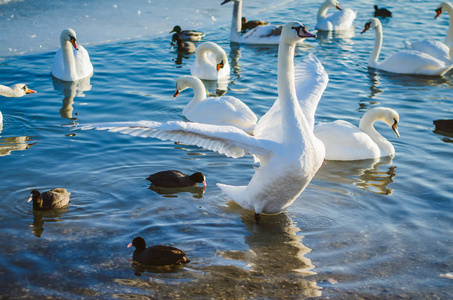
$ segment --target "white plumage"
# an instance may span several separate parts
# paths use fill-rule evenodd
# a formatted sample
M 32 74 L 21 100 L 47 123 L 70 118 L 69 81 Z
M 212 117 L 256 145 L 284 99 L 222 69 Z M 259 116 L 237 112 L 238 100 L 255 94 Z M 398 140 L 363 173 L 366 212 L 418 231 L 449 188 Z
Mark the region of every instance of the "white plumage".
M 382 25 L 380 21 L 376 18 L 373 18 L 368 20 L 362 33 L 366 32 L 370 28 L 374 28 L 376 33 L 374 47 L 368 61 L 368 66 L 374 68 L 394 73 L 420 75 L 441 76 L 450 70 L 453 66 L 451 63 L 447 64 L 444 62 L 423 52 L 411 50 L 406 50 L 395 53 L 378 63 L 379 55 L 381 50 L 383 38 Z
M 449 15 L 449 26 L 446 38 L 444 43 L 439 41 L 425 40 L 421 40 L 413 42 L 404 41 L 405 48 L 407 49 L 420 51 L 427 54 L 432 56 L 446 63 L 447 65 L 453 63 L 453 5 L 447 2 L 440 5 L 436 10 L 436 14 L 435 18 L 437 18 L 443 11 L 447 11 Z
M 348 8 L 344 9 L 341 9 L 338 1 L 334 0 L 326 0 L 321 6 L 318 11 L 316 29 L 322 31 L 337 31 L 350 29 L 356 17 L 356 12 Z M 331 8 L 340 10 L 329 14 L 327 14 L 327 11 Z
M 230 73 L 230 68 L 227 56 L 224 50 L 220 46 L 215 43 L 211 42 L 204 42 L 197 47 L 195 54 L 196 57 L 194 62 L 190 68 L 191 74 L 201 79 L 210 80 L 215 80 L 228 78 Z
M 317 138 L 323 142 L 326 148 L 326 160 L 332 160 L 345 161 L 369 159 L 389 156 L 393 157 L 395 153 L 395 149 L 391 143 L 376 131 L 373 125 L 375 121 L 382 121 L 392 128 L 393 131 L 399 136 L 398 128 L 399 120 L 399 116 L 397 112 L 389 108 L 380 107 L 374 108 L 366 112 L 361 119 L 358 128 L 350 123 L 342 120 L 338 120 L 333 122 L 317 124 L 314 128 L 314 132 Z
M 227 196 L 235 201 L 244 208 L 251 210 L 258 214 L 263 213 L 275 214 L 280 212 L 291 204 L 299 196 L 309 183 L 323 162 L 325 154 L 324 144 L 314 136 L 313 128 L 302 110 L 299 101 L 309 103 L 311 107 L 310 112 L 314 114 L 325 84 L 307 85 L 303 98 L 297 99 L 295 87 L 294 62 L 294 56 L 295 44 L 303 38 L 315 36 L 306 31 L 305 27 L 298 22 L 290 22 L 284 26 L 279 47 L 278 68 L 278 104 L 271 109 L 268 116 L 259 122 L 260 132 L 251 136 L 236 127 L 184 122 L 171 122 L 163 123 L 147 121 L 84 125 L 80 129 L 91 129 L 106 130 L 144 137 L 154 137 L 165 140 L 169 140 L 192 144 L 233 157 L 241 157 L 248 153 L 253 154 L 260 163 L 249 183 L 245 186 L 218 185 Z M 299 78 L 315 82 L 322 82 L 327 80 L 327 76 L 321 64 L 314 55 L 308 55 L 304 62 L 303 73 L 299 73 Z M 281 122 L 276 122 L 274 127 L 270 127 L 269 116 L 277 114 L 281 116 Z M 281 133 L 276 139 L 272 139 L 274 130 Z M 321 87 L 322 91 L 313 91 Z
M 77 41 L 75 30 L 68 28 L 61 33 L 60 40 L 61 48 L 56 53 L 51 69 L 51 73 L 54 77 L 64 81 L 74 81 L 93 75 L 93 67 L 90 60 L 89 54 L 83 46 L 77 44 L 76 39 Z
M 257 118 L 247 105 L 237 98 L 230 96 L 212 97 L 206 98 L 206 90 L 201 80 L 193 76 L 181 76 L 177 81 L 176 91 L 174 95 L 175 97 L 179 95 L 179 93 L 188 88 L 192 88 L 194 91 L 193 99 L 187 104 L 183 111 L 183 116 L 193 122 L 221 125 L 228 125 L 235 126 L 247 132 L 253 130 L 257 122 Z

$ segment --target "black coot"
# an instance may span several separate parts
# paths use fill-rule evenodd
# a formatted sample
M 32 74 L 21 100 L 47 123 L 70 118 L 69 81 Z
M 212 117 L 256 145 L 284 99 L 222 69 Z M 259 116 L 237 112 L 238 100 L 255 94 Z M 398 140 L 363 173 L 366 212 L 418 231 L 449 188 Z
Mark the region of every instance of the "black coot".
M 133 254 L 133 260 L 141 264 L 151 266 L 179 265 L 181 264 L 191 262 L 185 255 L 187 255 L 181 250 L 171 246 L 162 245 L 158 245 L 152 246 L 147 248 L 145 240 L 141 237 L 135 237 L 128 247 L 134 246 L 136 249 Z
M 203 173 L 197 172 L 191 175 L 188 175 L 182 172 L 175 170 L 171 170 L 167 171 L 163 171 L 150 175 L 147 179 L 154 185 L 160 187 L 172 188 L 196 186 L 198 182 L 206 186 L 206 179 Z
M 377 17 L 391 17 L 392 15 L 392 14 L 388 9 L 384 8 L 378 8 L 378 6 L 376 5 L 374 5 L 375 13 L 374 11 L 374 16 Z

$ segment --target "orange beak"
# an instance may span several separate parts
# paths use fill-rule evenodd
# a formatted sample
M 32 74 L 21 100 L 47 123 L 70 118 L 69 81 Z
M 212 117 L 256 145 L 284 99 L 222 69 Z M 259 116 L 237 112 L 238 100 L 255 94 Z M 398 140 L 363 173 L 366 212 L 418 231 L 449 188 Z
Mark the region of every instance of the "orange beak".
M 73 46 L 77 51 L 78 49 L 78 45 L 77 47 L 76 39 L 73 37 L 71 37 L 70 41 Z
M 401 137 L 400 136 L 398 129 L 398 124 L 395 120 L 395 122 L 392 126 L 392 130 L 394 131 L 397 136 L 397 137 Z
M 341 11 L 342 10 L 339 5 L 336 5 L 336 8 Z
M 364 30 L 360 33 L 363 34 L 365 32 L 369 29 L 370 29 L 370 23 L 366 23 L 365 26 Z
M 132 242 L 130 243 L 129 243 L 127 247 L 128 247 L 128 248 L 132 246 Z
M 218 64 L 217 65 L 217 69 L 216 67 L 217 71 L 217 72 L 222 68 L 224 67 L 224 63 L 223 60 Z
M 436 12 L 436 16 L 433 18 L 436 19 L 441 13 L 442 15 L 442 9 L 440 8 L 438 8 L 434 11 Z
M 180 92 L 177 88 L 173 96 L 173 97 L 177 97 L 180 93 Z
M 34 90 L 32 90 L 28 88 L 25 90 L 26 95 L 27 94 L 36 93 L 36 91 Z

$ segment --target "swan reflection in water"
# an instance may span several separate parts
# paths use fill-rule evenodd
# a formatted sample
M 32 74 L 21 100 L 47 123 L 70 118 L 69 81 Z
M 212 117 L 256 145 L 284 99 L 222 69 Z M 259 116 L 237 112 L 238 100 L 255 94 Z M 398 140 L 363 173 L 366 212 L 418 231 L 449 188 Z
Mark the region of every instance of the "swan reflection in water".
M 236 285 L 240 285 L 250 292 L 255 292 L 257 297 L 280 299 L 293 295 L 298 295 L 298 299 L 308 297 L 314 297 L 321 296 L 321 292 L 315 281 L 308 276 L 317 274 L 311 270 L 315 267 L 309 259 L 304 256 L 312 250 L 301 243 L 304 236 L 300 235 L 300 230 L 290 217 L 284 212 L 277 215 L 263 215 L 259 224 L 256 224 L 253 214 L 243 209 L 234 202 L 230 200 L 227 210 L 242 214 L 241 220 L 250 234 L 245 236 L 245 243 L 249 246 L 249 251 L 218 251 L 219 256 L 229 259 L 243 261 L 247 263 L 248 270 L 242 270 L 242 278 L 237 278 Z M 219 275 L 222 275 L 222 267 L 218 266 Z
M 435 76 L 419 75 L 401 74 L 393 73 L 382 70 L 372 68 L 368 68 L 368 75 L 374 88 L 380 83 L 378 78 L 381 77 L 386 79 L 386 82 L 392 83 L 399 86 L 408 87 L 438 86 L 448 86 L 453 87 L 453 82 L 447 78 L 443 76 Z M 374 85 L 376 81 L 377 85 Z
M 0 156 L 3 156 L 10 155 L 12 151 L 20 151 L 27 150 L 32 146 L 38 143 L 36 142 L 32 142 L 34 141 L 33 137 L 27 136 L 19 136 L 17 137 L 8 137 L 0 138 Z M 2 127 L 0 125 L 0 134 L 1 132 Z
M 223 209 L 228 216 L 232 213 L 241 215 L 241 220 L 245 227 L 244 242 L 249 251 L 233 250 L 217 250 L 216 255 L 219 259 L 209 258 L 205 260 L 195 258 L 188 264 L 183 267 L 174 267 L 146 270 L 153 273 L 145 273 L 136 265 L 133 269 L 136 276 L 144 275 L 139 278 L 131 279 L 123 278 L 114 280 L 120 284 L 152 292 L 157 298 L 176 298 L 193 299 L 201 295 L 205 298 L 226 299 L 302 299 L 322 296 L 321 288 L 311 276 L 316 274 L 311 260 L 304 256 L 312 250 L 302 244 L 303 236 L 300 235 L 300 230 L 290 217 L 285 213 L 270 216 L 263 215 L 259 225 L 255 223 L 254 215 L 241 207 L 231 200 Z M 212 260 L 220 260 L 222 263 L 210 264 Z M 228 248 L 234 249 L 235 242 L 231 242 Z M 189 259 L 192 252 L 188 251 Z
M 75 81 L 62 81 L 52 76 L 54 89 L 55 90 L 63 91 L 62 92 L 64 96 L 62 106 L 60 110 L 60 114 L 62 118 L 73 120 L 77 120 L 78 119 L 72 116 L 73 112 L 73 105 L 75 97 L 85 97 L 84 92 L 91 90 L 92 85 L 90 84 L 90 80 L 91 76 Z
M 47 222 L 58 222 L 62 221 L 62 217 L 64 213 L 68 211 L 68 207 L 64 207 L 62 208 L 56 209 L 49 211 L 39 211 L 33 210 L 33 224 L 31 225 L 30 226 L 35 237 L 41 237 L 42 234 L 44 230 L 44 223 Z
M 393 189 L 388 188 L 389 183 L 393 183 L 393 179 L 396 175 L 395 170 L 397 166 L 392 166 L 393 159 L 390 157 L 381 157 L 383 158 L 353 161 L 325 161 L 315 176 L 315 179 L 343 184 L 352 184 L 364 190 L 384 195 L 390 195 L 393 193 Z
M 384 90 L 380 88 L 379 87 L 380 83 L 381 83 L 379 79 L 379 75 L 376 71 L 375 69 L 368 69 L 368 77 L 370 80 L 371 81 L 370 94 L 369 98 L 374 98 L 378 95 L 384 92 Z
M 322 31 L 318 30 L 316 34 L 317 36 L 317 40 L 321 42 L 321 44 L 328 43 L 332 41 L 333 40 L 342 40 L 347 44 L 352 45 L 353 41 L 352 40 L 355 36 L 355 26 L 350 28 L 346 30 L 334 31 Z

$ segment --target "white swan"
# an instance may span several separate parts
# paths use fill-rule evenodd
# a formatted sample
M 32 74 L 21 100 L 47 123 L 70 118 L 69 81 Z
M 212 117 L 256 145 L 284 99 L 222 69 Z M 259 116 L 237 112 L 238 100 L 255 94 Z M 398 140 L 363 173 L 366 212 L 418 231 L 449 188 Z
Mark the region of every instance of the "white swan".
M 374 47 L 368 61 L 368 66 L 372 68 L 383 70 L 389 72 L 402 74 L 423 75 L 440 76 L 444 74 L 452 68 L 452 63 L 448 64 L 423 52 L 411 50 L 406 50 L 395 53 L 381 62 L 378 62 L 380 52 L 382 47 L 383 35 L 381 22 L 376 17 L 368 20 L 362 33 L 366 32 L 370 28 L 375 28 L 375 42 Z
M 367 111 L 362 117 L 359 124 L 359 128 L 346 121 L 340 120 L 328 123 L 323 123 L 317 124 L 314 128 L 314 132 L 317 138 L 321 140 L 324 144 L 326 149 L 326 160 L 348 161 L 355 160 L 359 160 L 376 158 L 388 156 L 394 156 L 395 152 L 393 145 L 379 133 L 375 129 L 373 125 L 374 121 L 382 121 L 392 128 L 399 138 L 398 126 L 399 122 L 399 114 L 394 110 L 389 108 L 379 107 Z
M 90 60 L 89 55 L 85 48 L 81 45 L 77 45 L 76 38 L 76 34 L 74 30 L 67 28 L 61 33 L 60 40 L 61 48 L 56 53 L 51 69 L 51 74 L 55 77 L 63 81 L 74 81 L 93 75 L 93 67 Z
M 340 8 L 339 2 L 335 0 L 326 0 L 321 6 L 318 11 L 317 18 L 317 23 L 315 29 L 322 31 L 333 31 L 346 30 L 352 27 L 353 22 L 356 17 L 356 12 L 348 8 L 344 9 L 344 10 Z M 339 11 L 326 15 L 329 8 L 335 8 L 339 10 Z
M 27 94 L 34 93 L 36 93 L 36 91 L 30 89 L 24 84 L 16 84 L 11 87 L 3 86 L 5 85 L 0 85 L 0 94 L 1 96 L 10 97 L 21 97 Z
M 283 25 L 264 25 L 258 26 L 244 33 L 242 31 L 242 0 L 226 0 L 221 3 L 221 5 L 232 1 L 234 2 L 232 20 L 231 30 L 230 37 L 231 42 L 241 43 L 248 44 L 271 44 L 278 45 Z M 302 42 L 302 40 L 298 42 Z
M 436 10 L 436 14 L 435 18 L 437 18 L 443 11 L 447 11 L 449 15 L 449 26 L 446 38 L 444 43 L 439 41 L 425 40 L 416 41 L 414 42 L 404 41 L 405 48 L 408 49 L 420 51 L 428 54 L 448 64 L 452 63 L 453 59 L 453 5 L 447 2 L 443 2 Z
M 190 68 L 191 74 L 201 79 L 210 80 L 224 79 L 229 77 L 230 72 L 230 68 L 227 56 L 224 50 L 218 45 L 212 42 L 204 42 L 197 47 L 195 54 L 196 57 L 194 62 Z
M 257 118 L 247 105 L 237 98 L 229 96 L 213 97 L 206 98 L 206 90 L 201 80 L 193 76 L 182 76 L 177 79 L 176 90 L 174 97 L 178 97 L 179 93 L 188 88 L 193 88 L 194 92 L 194 97 L 183 110 L 183 116 L 187 118 L 189 121 L 201 123 L 221 125 L 228 125 L 235 126 L 247 132 L 253 130 L 257 122 Z
M 24 84 L 16 84 L 11 87 L 3 86 L 5 85 L 0 85 L 0 95 L 7 97 L 21 97 L 27 94 L 34 93 L 36 93 L 36 91 L 30 89 Z M 3 116 L 0 110 L 0 127 L 2 125 L 3 121 Z M 1 131 L 1 127 L 0 128 L 0 132 Z
M 252 137 L 236 127 L 184 122 L 171 122 L 163 123 L 147 121 L 80 125 L 80 129 L 91 129 L 106 130 L 143 137 L 154 137 L 162 139 L 194 144 L 235 158 L 243 156 L 248 153 L 253 153 L 260 164 L 252 178 L 247 186 L 233 186 L 218 184 L 222 191 L 244 208 L 255 211 L 257 219 L 260 213 L 274 214 L 279 213 L 288 206 L 301 194 L 323 162 L 325 154 L 325 148 L 321 141 L 316 138 L 311 127 L 304 114 L 298 101 L 295 88 L 294 59 L 295 44 L 304 38 L 316 36 L 309 33 L 300 22 L 290 22 L 283 27 L 278 53 L 278 105 L 281 122 L 276 122 L 275 127 L 269 127 L 269 118 L 265 118 L 261 127 L 260 133 Z M 305 101 L 314 106 L 313 113 L 323 91 L 313 90 L 319 87 L 317 82 L 325 80 L 327 76 L 324 69 L 315 56 L 310 54 L 304 62 L 303 69 L 305 73 L 299 73 L 299 77 L 303 76 L 307 83 L 304 95 L 299 101 Z M 280 133 L 275 140 L 271 138 L 273 130 Z M 270 110 L 270 115 L 275 112 L 276 105 Z

